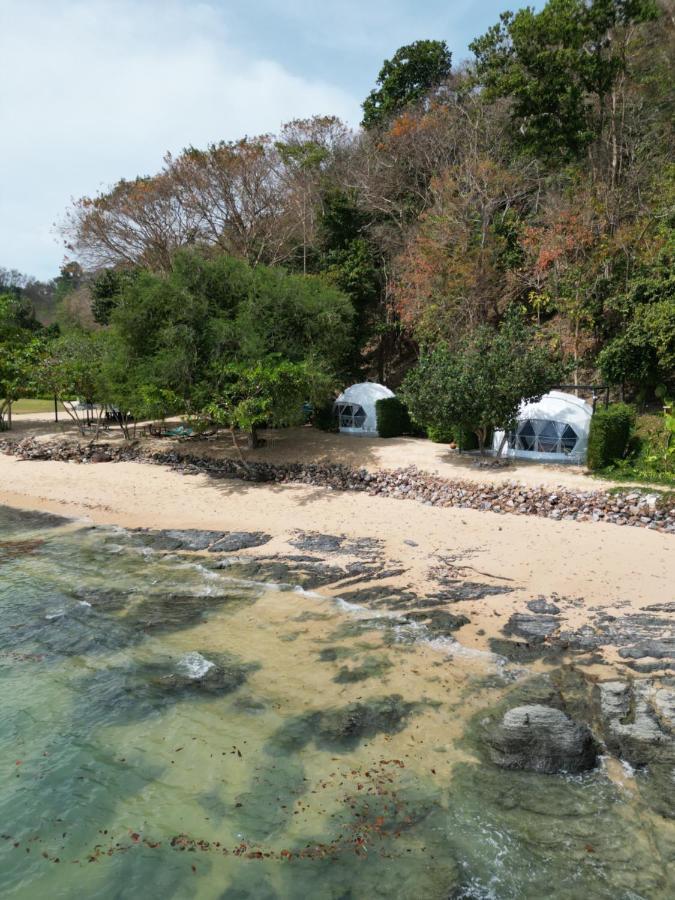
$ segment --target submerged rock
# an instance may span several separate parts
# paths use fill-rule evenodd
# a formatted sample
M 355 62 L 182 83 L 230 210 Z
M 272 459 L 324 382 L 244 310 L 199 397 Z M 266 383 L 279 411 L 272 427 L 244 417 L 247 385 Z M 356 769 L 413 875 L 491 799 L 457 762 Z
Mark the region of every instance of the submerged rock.
M 599 685 L 600 705 L 604 737 L 609 750 L 639 770 L 635 781 L 647 802 L 658 814 L 675 819 L 675 792 L 672 787 L 675 782 L 675 688 L 646 680 L 637 683 L 623 682 L 607 682 Z
M 379 733 L 397 733 L 404 729 L 410 715 L 416 708 L 416 704 L 404 701 L 402 697 L 397 694 L 361 702 L 352 703 L 344 707 L 323 712 L 320 718 L 315 738 L 317 745 L 331 748 L 354 745 L 364 738 L 373 736 Z
M 257 665 L 244 663 L 227 654 L 203 654 L 197 651 L 192 651 L 187 653 L 174 664 L 155 664 L 142 668 L 138 673 L 141 679 L 147 679 L 149 685 L 163 693 L 178 693 L 183 694 L 196 693 L 225 694 L 234 691 L 246 681 L 249 673 L 257 668 Z
M 432 609 L 427 611 L 408 613 L 403 621 L 424 624 L 432 637 L 440 637 L 449 636 L 463 626 L 469 624 L 470 620 L 464 615 L 456 615 L 448 612 L 442 609 Z
M 271 540 L 271 535 L 263 532 L 232 532 L 222 537 L 209 547 L 209 552 L 231 552 L 243 549 L 261 546 L 267 543 Z
M 231 605 L 236 608 L 244 604 L 255 602 L 259 595 L 257 591 L 247 587 L 239 586 L 228 593 L 195 595 L 175 594 L 147 595 L 128 612 L 124 620 L 132 623 L 147 633 L 159 633 L 188 627 L 207 620 L 210 612 Z
M 276 589 L 287 590 L 297 587 L 309 590 L 342 580 L 345 576 L 345 570 L 337 566 L 330 566 L 316 560 L 308 561 L 304 558 L 290 557 L 232 558 L 225 557 L 217 561 L 214 568 L 225 571 L 231 577 L 258 582 L 275 584 Z
M 332 680 L 337 683 L 353 683 L 369 679 L 375 677 L 382 677 L 387 671 L 393 667 L 393 663 L 386 657 L 371 656 L 367 656 L 361 663 L 353 668 L 343 666 Z
M 311 712 L 287 720 L 272 737 L 266 746 L 267 752 L 273 755 L 295 753 L 313 740 L 318 747 L 336 752 L 345 752 L 353 748 L 363 739 L 380 733 L 391 734 L 401 732 L 406 726 L 410 716 L 418 709 L 419 704 L 404 701 L 400 695 L 394 694 L 327 710 Z
M 204 551 L 212 544 L 225 536 L 224 532 L 193 529 L 165 529 L 161 530 L 145 529 L 133 529 L 132 533 L 143 545 L 152 549 L 172 551 L 178 550 L 197 551 Z
M 559 659 L 562 655 L 562 650 L 544 643 L 519 641 L 497 638 L 489 638 L 489 645 L 491 652 L 506 658 L 509 662 L 528 663 L 542 658 L 551 659 Z
M 536 704 L 512 708 L 505 713 L 501 723 L 492 729 L 486 738 L 492 760 L 501 767 L 528 770 L 545 773 L 579 773 L 593 768 L 597 760 L 597 748 L 592 735 L 588 728 L 575 722 L 559 709 Z

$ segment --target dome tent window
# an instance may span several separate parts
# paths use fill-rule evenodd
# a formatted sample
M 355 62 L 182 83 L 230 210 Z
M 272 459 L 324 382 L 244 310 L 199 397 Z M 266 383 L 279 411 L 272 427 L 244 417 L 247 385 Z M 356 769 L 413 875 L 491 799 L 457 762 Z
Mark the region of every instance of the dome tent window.
M 568 423 L 549 420 L 534 420 L 528 419 L 520 422 L 515 432 L 509 432 L 508 443 L 509 448 L 530 452 L 568 454 L 573 451 L 579 439 L 577 434 Z
M 515 430 L 509 433 L 501 453 L 510 457 L 543 461 L 585 463 L 593 408 L 589 404 L 577 396 L 559 391 L 551 391 L 536 402 L 522 404 L 518 414 L 518 421 Z M 496 452 L 502 444 L 503 432 L 495 432 L 493 447 Z
M 362 428 L 366 418 L 366 414 L 364 410 L 359 404 L 336 403 L 336 411 L 338 418 L 338 424 L 340 428 Z
M 393 397 L 394 393 L 384 386 L 373 382 L 366 382 L 349 386 L 337 399 L 334 406 L 340 432 L 344 433 L 362 435 L 377 435 L 377 420 L 375 404 L 378 400 Z

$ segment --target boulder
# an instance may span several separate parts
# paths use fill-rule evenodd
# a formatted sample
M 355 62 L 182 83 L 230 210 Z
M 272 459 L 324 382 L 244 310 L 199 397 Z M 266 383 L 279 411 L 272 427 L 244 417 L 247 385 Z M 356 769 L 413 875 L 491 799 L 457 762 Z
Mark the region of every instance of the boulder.
M 514 707 L 505 713 L 501 722 L 489 732 L 486 739 L 493 762 L 502 767 L 546 773 L 579 773 L 593 768 L 597 760 L 597 748 L 592 735 L 588 728 L 575 722 L 559 709 L 537 704 Z
M 533 643 L 543 643 L 547 637 L 559 628 L 560 622 L 556 615 L 545 614 L 513 613 L 503 630 L 505 635 L 515 635 L 523 638 Z
M 640 767 L 655 763 L 675 764 L 675 690 L 657 685 L 648 680 L 636 683 L 615 681 L 599 684 L 600 705 L 604 729 L 604 737 L 609 750 L 634 766 Z
M 561 610 L 556 604 L 542 597 L 531 601 L 526 604 L 529 610 L 534 613 L 538 614 L 559 615 Z

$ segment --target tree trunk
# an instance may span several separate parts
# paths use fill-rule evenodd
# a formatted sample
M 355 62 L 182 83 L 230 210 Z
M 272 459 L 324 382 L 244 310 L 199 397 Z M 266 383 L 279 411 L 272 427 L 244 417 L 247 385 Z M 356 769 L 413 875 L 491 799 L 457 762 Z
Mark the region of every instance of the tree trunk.
M 259 437 L 258 432 L 257 426 L 252 426 L 249 433 L 248 442 L 249 449 L 255 449 L 262 446 L 262 442 Z

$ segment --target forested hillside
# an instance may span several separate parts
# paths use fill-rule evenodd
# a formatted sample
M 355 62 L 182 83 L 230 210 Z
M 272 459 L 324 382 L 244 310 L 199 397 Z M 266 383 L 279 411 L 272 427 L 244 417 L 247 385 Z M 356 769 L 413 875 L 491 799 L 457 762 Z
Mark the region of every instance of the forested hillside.
M 550 0 L 540 13 L 527 9 L 508 14 L 471 44 L 472 60 L 455 66 L 443 40 L 421 40 L 397 51 L 383 66 L 376 86 L 365 101 L 362 128 L 354 133 L 331 115 L 286 124 L 276 136 L 264 135 L 168 155 L 160 173 L 118 183 L 104 194 L 76 202 L 63 225 L 70 253 L 88 269 L 143 267 L 162 274 L 171 270 L 176 250 L 188 246 L 303 273 L 321 273 L 350 296 L 358 312 L 358 366 L 383 380 L 395 380 L 422 344 L 455 343 L 480 323 L 497 323 L 511 303 L 523 307 L 545 341 L 572 360 L 571 379 L 605 379 L 634 393 L 671 378 L 675 364 L 675 305 L 673 286 L 675 171 L 672 155 L 674 8 L 671 0 Z

